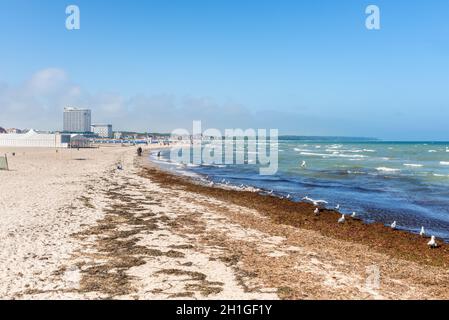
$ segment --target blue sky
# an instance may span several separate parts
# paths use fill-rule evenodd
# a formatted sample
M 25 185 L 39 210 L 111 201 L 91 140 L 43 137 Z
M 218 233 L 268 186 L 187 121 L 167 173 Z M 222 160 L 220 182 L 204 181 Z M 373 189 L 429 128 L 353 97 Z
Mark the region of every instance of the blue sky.
M 449 140 L 447 125 L 449 117 L 449 0 L 396 0 L 392 1 L 328 0 L 313 1 L 195 0 L 102 1 L 96 0 L 0 0 L 0 126 L 32 127 L 46 129 L 60 129 L 61 110 L 66 103 L 92 108 L 94 121 L 112 122 L 117 129 L 126 129 L 168 131 L 178 127 L 190 127 L 192 119 L 203 120 L 204 126 L 221 128 L 238 127 L 279 128 L 283 134 L 366 136 L 394 139 Z M 70 4 L 78 5 L 81 12 L 81 30 L 69 31 L 65 29 L 65 7 Z M 365 8 L 370 4 L 379 5 L 381 12 L 381 30 L 371 31 L 365 28 Z

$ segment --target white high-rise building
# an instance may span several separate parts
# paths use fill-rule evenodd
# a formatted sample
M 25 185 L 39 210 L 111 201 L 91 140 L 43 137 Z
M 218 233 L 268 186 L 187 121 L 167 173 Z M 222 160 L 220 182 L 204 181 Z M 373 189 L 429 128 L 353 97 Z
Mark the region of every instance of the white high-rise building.
M 63 127 L 64 132 L 79 133 L 86 133 L 91 132 L 91 110 L 87 109 L 82 109 L 70 107 L 64 108 Z
M 113 136 L 112 125 L 108 124 L 93 124 L 91 128 L 92 128 L 92 132 L 100 137 L 105 138 L 112 138 Z

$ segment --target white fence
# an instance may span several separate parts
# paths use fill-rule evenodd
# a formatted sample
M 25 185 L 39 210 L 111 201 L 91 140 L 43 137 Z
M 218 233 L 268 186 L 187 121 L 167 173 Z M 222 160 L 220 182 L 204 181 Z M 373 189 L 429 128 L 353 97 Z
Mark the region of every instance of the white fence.
M 70 141 L 70 137 L 68 136 L 57 134 L 43 134 L 32 131 L 25 134 L 0 134 L 0 147 L 31 147 L 64 148 L 68 147 Z

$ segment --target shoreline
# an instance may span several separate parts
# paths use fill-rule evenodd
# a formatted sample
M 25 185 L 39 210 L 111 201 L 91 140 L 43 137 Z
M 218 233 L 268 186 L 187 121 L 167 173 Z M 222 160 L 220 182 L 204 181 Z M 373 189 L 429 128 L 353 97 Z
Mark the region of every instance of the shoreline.
M 327 211 L 315 218 L 312 206 L 248 192 L 219 189 L 196 184 L 189 179 L 163 171 L 149 161 L 147 147 L 143 157 L 136 157 L 135 148 L 107 148 L 68 152 L 51 150 L 17 150 L 12 163 L 12 171 L 0 173 L 6 182 L 1 190 L 8 196 L 0 200 L 0 209 L 3 218 L 0 227 L 3 249 L 0 261 L 1 278 L 0 297 L 6 299 L 214 299 L 222 300 L 301 299 L 449 299 L 449 281 L 447 245 L 433 251 L 427 248 L 425 239 L 412 239 L 413 235 L 351 220 L 345 225 L 337 225 L 338 212 Z M 378 286 L 367 285 L 372 269 L 380 274 Z M 25 189 L 28 195 L 27 200 L 19 200 L 16 195 Z M 123 163 L 123 171 L 116 168 L 117 161 Z M 152 151 L 161 146 L 151 146 Z
M 196 182 L 191 178 L 164 171 L 145 156 L 146 161 L 142 164 L 140 175 L 164 187 L 206 198 L 211 202 L 220 201 L 230 208 L 221 208 L 226 216 L 231 217 L 232 223 L 238 223 L 249 229 L 256 229 L 271 235 L 275 238 L 285 238 L 284 242 L 289 248 L 269 253 L 267 258 L 243 258 L 240 251 L 237 255 L 246 267 L 263 279 L 271 286 L 275 283 L 278 288 L 278 294 L 281 299 L 418 299 L 449 298 L 449 274 L 446 269 L 449 264 L 448 244 L 442 244 L 438 249 L 429 249 L 427 245 L 428 239 L 405 231 L 393 230 L 381 224 L 367 224 L 362 221 L 349 218 L 343 226 L 336 223 L 341 214 L 331 210 L 322 210 L 319 218 L 313 215 L 314 208 L 312 204 L 295 202 L 252 192 L 231 190 L 207 186 Z M 381 285 L 376 289 L 367 288 L 362 285 L 370 267 L 375 267 L 380 271 Z M 251 248 L 246 254 L 252 256 L 259 249 Z M 318 280 L 303 280 L 304 273 Z M 297 279 L 298 283 L 292 286 L 292 280 Z M 212 203 L 209 208 L 216 207 Z
M 328 209 L 321 209 L 318 217 L 313 214 L 316 207 L 312 204 L 303 201 L 297 202 L 287 199 L 256 192 L 209 186 L 197 182 L 194 178 L 180 175 L 161 168 L 147 157 L 150 164 L 147 168 L 154 171 L 149 174 L 153 177 L 158 176 L 155 180 L 162 183 L 177 184 L 187 188 L 186 190 L 214 197 L 263 212 L 275 222 L 295 227 L 322 232 L 324 235 L 343 240 L 347 240 L 368 245 L 380 251 L 413 261 L 425 263 L 431 265 L 449 267 L 449 245 L 442 239 L 436 239 L 439 244 L 439 248 L 431 249 L 427 246 L 430 236 L 421 236 L 406 230 L 391 229 L 380 222 L 368 223 L 358 218 L 352 218 L 346 214 L 346 222 L 343 226 L 336 223 L 342 214 L 336 210 Z

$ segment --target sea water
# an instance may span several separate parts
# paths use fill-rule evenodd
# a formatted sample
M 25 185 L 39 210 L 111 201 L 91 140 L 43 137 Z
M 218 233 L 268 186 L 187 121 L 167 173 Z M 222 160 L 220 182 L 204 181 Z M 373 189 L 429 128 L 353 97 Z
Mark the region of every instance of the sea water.
M 268 176 L 261 176 L 256 162 L 236 165 L 182 165 L 170 162 L 170 151 L 163 151 L 160 159 L 152 155 L 153 160 L 171 170 L 217 185 L 253 190 L 262 193 L 273 190 L 273 194 L 280 197 L 290 195 L 291 201 L 299 201 L 306 196 L 316 199 L 322 199 L 329 202 L 328 208 L 333 208 L 340 203 L 340 211 L 347 214 L 354 212 L 367 223 L 380 222 L 388 225 L 395 221 L 399 224 L 397 228 L 418 233 L 423 225 L 429 234 L 449 240 L 449 142 L 397 142 L 371 141 L 307 140 L 279 140 L 279 169 L 276 175 Z M 306 161 L 306 167 L 301 167 L 302 161 Z M 239 153 L 245 150 L 234 150 Z

